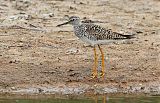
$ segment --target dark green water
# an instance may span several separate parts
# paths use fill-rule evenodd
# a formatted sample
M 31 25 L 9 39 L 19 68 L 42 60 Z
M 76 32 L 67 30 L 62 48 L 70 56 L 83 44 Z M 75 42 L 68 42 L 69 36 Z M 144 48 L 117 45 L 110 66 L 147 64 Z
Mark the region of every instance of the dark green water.
M 46 99 L 45 98 L 41 99 L 43 98 L 39 99 L 41 98 L 37 99 L 10 99 L 12 98 L 8 99 L 2 99 L 1 97 L 0 102 L 1 103 L 160 103 L 160 97 L 110 97 L 104 96 L 100 96 L 98 97 L 92 97 L 80 99 L 50 99 L 52 98 Z

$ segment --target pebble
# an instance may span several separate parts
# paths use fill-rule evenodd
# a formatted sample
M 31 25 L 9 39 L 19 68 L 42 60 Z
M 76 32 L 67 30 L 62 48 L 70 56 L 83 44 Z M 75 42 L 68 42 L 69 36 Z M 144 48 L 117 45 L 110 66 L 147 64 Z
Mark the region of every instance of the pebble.
M 16 90 L 16 88 L 15 87 L 11 87 L 12 90 Z
M 42 14 L 43 18 L 45 19 L 50 18 L 54 16 L 54 13 L 48 13 L 46 14 Z
M 33 17 L 30 15 L 26 15 L 28 14 L 23 15 L 19 14 L 20 15 L 13 15 L 8 17 L 8 20 L 14 21 L 17 20 L 29 20 Z
M 143 33 L 143 31 L 137 30 L 136 33 Z
M 75 54 L 79 52 L 79 49 L 75 48 L 70 48 L 64 53 L 67 54 Z

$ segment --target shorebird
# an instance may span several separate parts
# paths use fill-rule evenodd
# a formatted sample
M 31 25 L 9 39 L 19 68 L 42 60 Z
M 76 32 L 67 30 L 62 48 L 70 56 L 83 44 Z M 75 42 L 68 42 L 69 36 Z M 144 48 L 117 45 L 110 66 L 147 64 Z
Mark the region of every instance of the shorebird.
M 100 48 L 101 44 L 106 44 L 120 40 L 130 39 L 134 38 L 134 35 L 126 35 L 115 32 L 114 32 L 110 29 L 106 29 L 98 25 L 92 24 L 94 23 L 89 23 L 81 22 L 80 18 L 76 16 L 71 16 L 67 22 L 57 25 L 57 27 L 59 27 L 63 25 L 70 24 L 73 26 L 75 35 L 81 40 L 88 43 L 93 47 L 94 55 L 94 66 L 92 72 L 92 78 L 97 78 L 98 74 L 98 69 L 97 71 L 98 62 L 97 64 L 98 60 L 96 50 L 96 45 L 98 45 L 98 47 L 101 53 L 101 61 L 102 59 L 101 66 L 102 66 L 101 71 L 101 78 L 104 78 L 105 74 L 105 69 L 104 54 L 102 49 L 101 46 Z

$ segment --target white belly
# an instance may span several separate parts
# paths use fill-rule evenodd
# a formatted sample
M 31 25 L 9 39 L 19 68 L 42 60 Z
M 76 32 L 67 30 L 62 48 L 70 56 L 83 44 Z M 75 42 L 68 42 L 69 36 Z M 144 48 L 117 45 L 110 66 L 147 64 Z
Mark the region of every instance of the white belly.
M 91 45 L 92 46 L 100 44 L 107 44 L 115 42 L 119 42 L 117 41 L 121 42 L 119 41 L 123 42 L 128 40 L 91 40 L 85 37 L 82 37 L 78 39 L 83 40 L 81 41 L 85 42 Z

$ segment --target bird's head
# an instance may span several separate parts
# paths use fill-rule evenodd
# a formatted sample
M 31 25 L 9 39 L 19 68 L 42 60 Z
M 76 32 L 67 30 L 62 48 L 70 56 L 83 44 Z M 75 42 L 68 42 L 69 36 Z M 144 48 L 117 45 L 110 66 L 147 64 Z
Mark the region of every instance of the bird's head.
M 74 25 L 73 26 L 81 24 L 80 23 L 80 18 L 76 16 L 72 16 L 70 17 L 69 17 L 67 22 L 57 25 L 57 27 L 68 24 Z

